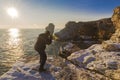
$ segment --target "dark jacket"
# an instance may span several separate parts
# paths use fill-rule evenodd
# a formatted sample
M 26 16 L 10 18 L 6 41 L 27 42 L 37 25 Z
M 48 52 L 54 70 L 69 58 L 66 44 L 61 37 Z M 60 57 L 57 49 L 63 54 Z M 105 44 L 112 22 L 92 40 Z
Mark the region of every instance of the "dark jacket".
M 52 36 L 45 33 L 44 33 L 42 34 L 41 34 L 38 36 L 37 41 L 35 44 L 34 49 L 35 47 L 35 50 L 39 52 L 40 51 L 45 50 L 47 44 L 48 45 L 52 43 Z

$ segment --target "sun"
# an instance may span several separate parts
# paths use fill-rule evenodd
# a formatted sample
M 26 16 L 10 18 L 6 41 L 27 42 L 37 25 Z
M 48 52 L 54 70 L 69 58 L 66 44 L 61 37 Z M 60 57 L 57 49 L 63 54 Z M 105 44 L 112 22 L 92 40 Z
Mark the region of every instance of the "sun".
M 7 11 L 8 15 L 12 17 L 13 18 L 19 17 L 18 16 L 18 11 L 13 7 L 11 7 L 7 9 Z

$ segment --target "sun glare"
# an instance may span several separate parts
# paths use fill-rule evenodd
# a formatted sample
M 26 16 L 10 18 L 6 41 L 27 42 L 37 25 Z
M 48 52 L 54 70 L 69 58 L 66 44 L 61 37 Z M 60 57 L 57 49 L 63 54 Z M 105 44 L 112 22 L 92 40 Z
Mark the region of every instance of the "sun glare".
M 10 30 L 9 28 L 9 35 L 13 37 L 13 38 L 17 38 L 19 35 L 19 29 L 15 28 L 11 28 Z
M 16 9 L 13 7 L 11 7 L 7 9 L 7 11 L 8 15 L 12 17 L 13 18 L 14 18 L 18 17 L 18 13 Z

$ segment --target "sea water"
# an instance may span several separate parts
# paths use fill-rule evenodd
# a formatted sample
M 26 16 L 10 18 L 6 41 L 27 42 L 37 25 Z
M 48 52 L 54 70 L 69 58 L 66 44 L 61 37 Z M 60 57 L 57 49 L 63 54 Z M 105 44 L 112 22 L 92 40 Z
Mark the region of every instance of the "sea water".
M 9 29 L 0 29 L 0 75 L 1 75 L 10 69 L 11 67 L 21 56 L 26 55 L 32 55 L 36 54 L 36 51 L 34 49 L 34 45 L 36 41 L 39 34 L 44 32 L 44 29 L 20 29 L 13 28 Z M 50 52 L 50 50 L 51 50 L 54 51 L 50 53 L 48 54 L 53 54 L 53 52 L 55 51 L 52 50 L 55 50 L 53 46 L 53 48 L 49 47 L 50 48 L 51 48 L 49 51 L 48 49 L 46 50 Z M 59 31 L 59 29 L 56 29 L 55 32 Z

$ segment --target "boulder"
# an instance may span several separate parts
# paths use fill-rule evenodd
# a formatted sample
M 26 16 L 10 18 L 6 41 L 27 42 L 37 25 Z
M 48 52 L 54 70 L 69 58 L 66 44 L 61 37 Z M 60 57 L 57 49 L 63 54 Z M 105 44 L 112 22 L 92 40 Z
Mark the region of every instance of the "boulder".
M 118 69 L 118 65 L 117 61 L 109 61 L 107 64 L 107 68 L 110 69 Z
M 63 58 L 67 59 L 68 55 L 69 56 L 74 52 L 79 50 L 81 49 L 74 44 L 70 43 L 69 42 L 66 46 L 62 47 L 60 47 L 60 49 L 59 56 Z

